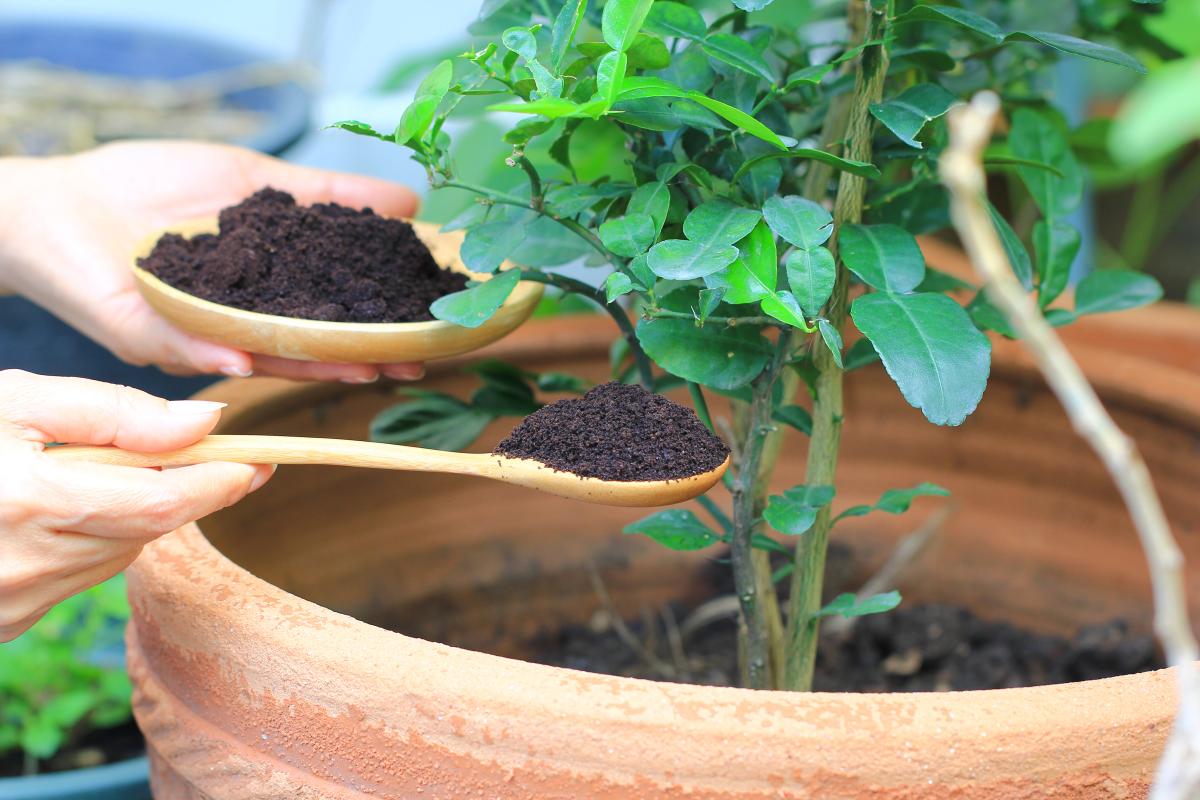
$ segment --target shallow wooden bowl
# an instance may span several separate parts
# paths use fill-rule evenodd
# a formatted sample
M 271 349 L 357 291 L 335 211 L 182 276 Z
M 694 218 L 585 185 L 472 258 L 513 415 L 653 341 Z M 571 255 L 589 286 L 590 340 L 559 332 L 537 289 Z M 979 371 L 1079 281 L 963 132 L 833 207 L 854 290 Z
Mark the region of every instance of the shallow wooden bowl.
M 468 328 L 442 321 L 403 323 L 357 323 L 317 321 L 263 314 L 214 303 L 174 288 L 138 266 L 138 260 L 149 254 L 163 233 L 177 233 L 186 237 L 218 231 L 216 218 L 206 218 L 175 224 L 144 239 L 134 253 L 132 269 L 140 293 L 154 309 L 173 324 L 196 337 L 249 352 L 305 361 L 383 364 L 437 359 L 473 351 L 505 336 L 530 317 L 542 294 L 542 284 L 520 281 L 507 300 L 492 318 L 477 328 Z M 436 225 L 411 220 L 418 237 L 426 244 L 439 265 L 483 281 L 490 276 L 468 271 L 459 255 L 463 232 L 441 232 Z

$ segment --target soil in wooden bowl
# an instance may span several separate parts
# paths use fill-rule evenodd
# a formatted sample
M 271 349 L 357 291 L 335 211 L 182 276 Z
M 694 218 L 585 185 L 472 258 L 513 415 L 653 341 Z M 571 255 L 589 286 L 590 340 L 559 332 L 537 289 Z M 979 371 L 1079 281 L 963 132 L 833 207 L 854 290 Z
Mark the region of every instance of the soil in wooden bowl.
M 13 750 L 0 756 L 0 778 L 17 777 L 30 774 L 39 774 L 84 769 L 118 762 L 138 757 L 145 753 L 145 740 L 133 720 L 115 727 L 91 730 L 50 758 L 36 761 L 36 770 L 32 772 L 21 751 Z
M 722 464 L 730 453 L 725 444 L 702 424 L 693 410 L 637 386 L 612 382 L 596 386 L 581 398 L 561 400 L 548 405 L 523 420 L 493 451 L 499 455 L 537 460 L 559 471 L 611 481 L 652 481 L 678 479 L 709 472 Z
M 467 276 L 441 268 L 409 224 L 380 216 L 370 209 L 357 210 L 330 203 L 299 207 L 289 193 L 267 188 L 219 214 L 219 232 L 186 238 L 176 234 L 164 234 L 149 255 L 139 260 L 139 266 L 175 288 L 200 298 L 235 308 L 279 316 L 333 322 L 384 323 L 432 321 L 429 305 L 438 298 L 466 288 Z

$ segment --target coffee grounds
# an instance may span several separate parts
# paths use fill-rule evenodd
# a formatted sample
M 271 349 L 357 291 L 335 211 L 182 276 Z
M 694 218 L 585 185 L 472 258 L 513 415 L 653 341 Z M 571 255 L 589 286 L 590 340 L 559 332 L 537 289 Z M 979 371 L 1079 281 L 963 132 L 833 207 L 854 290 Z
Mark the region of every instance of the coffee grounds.
M 537 460 L 557 470 L 606 480 L 635 481 L 678 479 L 710 471 L 720 465 L 730 453 L 724 443 L 707 430 L 692 410 L 637 386 L 611 382 L 594 387 L 581 398 L 562 400 L 546 406 L 524 419 L 493 451 L 499 455 Z
M 219 214 L 219 234 L 201 234 L 190 239 L 166 233 L 139 265 L 171 286 L 202 299 L 245 310 L 295 318 L 337 322 L 412 322 L 433 320 L 428 306 L 437 298 L 466 288 L 467 277 L 441 268 L 407 222 L 380 217 L 368 208 L 360 211 L 331 203 L 300 207 L 289 193 L 267 188 Z

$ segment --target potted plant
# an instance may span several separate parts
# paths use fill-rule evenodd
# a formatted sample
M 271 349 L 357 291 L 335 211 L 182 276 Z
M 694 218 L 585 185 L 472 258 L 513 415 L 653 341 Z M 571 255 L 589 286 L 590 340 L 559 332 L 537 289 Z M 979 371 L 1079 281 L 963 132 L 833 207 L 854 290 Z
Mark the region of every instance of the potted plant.
M 693 6 L 661 0 L 548 2 L 489 2 L 475 33 L 499 38 L 434 68 L 392 134 L 349 120 L 338 127 L 409 147 L 436 187 L 469 191 L 480 198 L 448 227 L 467 229 L 461 257 L 471 270 L 488 273 L 510 258 L 524 275 L 603 307 L 621 333 L 607 358 L 594 319 L 565 320 L 498 346 L 516 367 L 474 366 L 482 390 L 440 364 L 414 399 L 375 418 L 379 437 L 451 446 L 496 436 L 498 418 L 538 408 L 537 391 L 561 392 L 607 375 L 690 397 L 701 420 L 727 434 L 735 456 L 727 502 L 703 499 L 706 514 L 675 508 L 638 520 L 616 511 L 588 513 L 501 492 L 417 479 L 335 477 L 324 470 L 284 480 L 239 508 L 152 545 L 132 572 L 131 658 L 137 715 L 150 740 L 161 796 L 291 796 L 302 791 L 440 796 L 943 797 L 948 790 L 1019 794 L 1063 787 L 1096 798 L 1145 792 L 1173 710 L 1169 678 L 1158 673 L 1036 689 L 922 696 L 809 695 L 823 619 L 854 619 L 896 608 L 898 591 L 855 592 L 903 535 L 899 516 L 921 496 L 955 495 L 976 538 L 955 535 L 905 577 L 909 598 L 1001 606 L 1012 619 L 1065 630 L 1101 610 L 1134 616 L 1145 610 L 1122 509 L 1105 500 L 1106 478 L 1078 448 L 1034 372 L 999 337 L 1015 333 L 981 290 L 928 266 L 914 236 L 946 227 L 946 197 L 935 176 L 947 109 L 984 86 L 1017 100 L 985 163 L 1014 174 L 1039 211 L 1026 243 L 994 208 L 992 217 L 1017 276 L 1053 324 L 1153 302 L 1161 293 L 1149 277 L 1118 269 L 1088 275 L 1063 302 L 1080 236 L 1066 219 L 1078 204 L 1084 175 L 1038 79 L 1040 66 L 1066 54 L 1140 71 L 1139 61 L 1109 46 L 1022 26 L 1006 6 L 849 2 L 846 17 L 797 26 L 802 4 L 751 0 Z M 727 550 L 737 622 L 738 689 L 652 684 L 510 661 L 405 637 L 330 612 L 338 609 L 422 637 L 528 657 L 532 639 L 601 610 L 611 627 L 643 605 L 702 594 L 697 566 Z M 228 388 L 227 429 L 355 435 L 388 399 L 342 388 L 260 386 Z M 1130 386 L 1116 358 L 1093 353 L 1084 366 L 1107 398 L 1122 398 L 1160 467 L 1174 439 L 1200 429 L 1194 377 L 1150 364 Z M 460 100 L 479 96 L 526 117 L 505 135 L 516 186 L 481 186 L 459 179 L 447 124 Z M 437 317 L 470 326 L 505 299 L 485 282 L 438 301 Z M 824 591 L 830 535 L 853 538 L 859 551 L 835 598 Z M 605 268 L 602 283 L 558 268 L 569 261 Z M 1194 473 L 1195 457 L 1178 456 L 1176 475 Z M 1172 512 L 1194 515 L 1194 503 L 1175 495 Z M 1088 545 L 1105 552 L 1095 563 L 1077 556 Z M 989 377 L 1001 399 L 981 401 Z M 1081 528 L 1070 511 L 1097 515 Z
M 129 683 L 123 664 L 122 632 L 129 615 L 123 578 L 119 576 L 57 606 L 25 636 L 0 646 L 0 765 L 0 795 L 15 800 L 42 798 L 149 798 L 148 775 L 143 743 L 131 720 Z

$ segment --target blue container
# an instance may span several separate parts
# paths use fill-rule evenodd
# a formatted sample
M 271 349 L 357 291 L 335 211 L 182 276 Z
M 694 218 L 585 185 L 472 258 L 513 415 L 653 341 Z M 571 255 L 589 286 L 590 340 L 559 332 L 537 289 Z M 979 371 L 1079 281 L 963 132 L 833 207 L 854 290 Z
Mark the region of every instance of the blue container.
M 146 30 L 44 21 L 0 22 L 0 60 L 38 59 L 76 69 L 129 77 L 179 78 L 264 60 L 261 55 L 225 45 L 177 34 Z M 185 398 L 216 379 L 210 378 L 181 378 L 166 375 L 153 368 L 137 368 L 125 364 L 47 312 L 20 298 L 0 298 L 0 369 L 15 368 L 46 374 L 76 376 L 130 385 L 173 399 Z M 308 128 L 310 97 L 302 87 L 292 82 L 249 90 L 230 95 L 229 103 L 265 113 L 268 119 L 262 129 L 240 145 L 277 155 L 301 138 Z
M 16 778 L 0 778 L 0 797 L 4 800 L 152 800 L 148 779 L 148 763 L 145 756 L 112 764 L 85 769 Z

